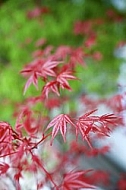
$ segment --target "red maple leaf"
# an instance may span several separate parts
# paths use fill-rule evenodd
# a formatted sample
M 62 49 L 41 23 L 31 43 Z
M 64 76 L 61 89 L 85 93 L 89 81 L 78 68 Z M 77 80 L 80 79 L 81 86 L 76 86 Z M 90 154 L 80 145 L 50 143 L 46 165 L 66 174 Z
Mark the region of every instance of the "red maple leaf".
M 17 190 L 21 190 L 20 182 L 19 182 L 21 178 L 23 178 L 21 170 L 19 170 L 14 176 L 14 177 L 16 184 L 16 188 Z
M 94 111 L 91 111 L 85 114 L 80 117 L 79 118 L 76 122 L 76 137 L 78 137 L 78 133 L 80 132 L 83 138 L 83 140 L 85 139 L 88 143 L 90 147 L 92 147 L 89 139 L 89 133 L 91 132 L 101 134 L 105 136 L 109 136 L 109 132 L 110 132 L 109 126 L 110 124 L 113 125 L 113 124 L 116 125 L 117 123 L 117 116 L 116 118 L 114 114 L 107 114 L 100 116 L 92 116 L 90 115 L 96 111 L 97 110 L 92 110 Z
M 54 76 L 52 77 L 56 76 L 56 75 L 53 69 L 60 63 L 58 61 L 54 61 L 50 59 L 46 61 L 42 59 L 37 59 L 35 60 L 26 66 L 21 72 L 23 74 L 27 77 L 28 76 L 29 78 L 26 83 L 24 89 L 24 93 L 25 93 L 29 86 L 32 84 L 37 88 L 38 88 L 38 78 L 41 77 L 44 81 L 47 77 L 48 76 Z
M 62 185 L 62 189 L 65 190 L 72 190 L 76 189 L 85 188 L 96 189 L 95 186 L 91 185 L 87 183 L 84 175 L 88 172 L 92 170 L 87 170 L 85 171 L 72 171 L 66 174 L 63 181 Z
M 120 113 L 121 112 L 125 109 L 125 105 L 124 107 L 123 104 L 124 98 L 122 94 L 118 94 L 110 98 L 107 102 L 107 106 L 109 106 L 112 110 L 113 108 L 114 112 Z
M 60 130 L 60 132 L 63 138 L 64 142 L 66 141 L 66 136 L 67 126 L 68 122 L 69 124 L 74 126 L 74 124 L 69 116 L 65 114 L 61 114 L 57 116 L 48 124 L 48 125 L 46 129 L 47 130 L 52 127 L 53 127 L 52 134 L 52 138 L 51 143 L 56 136 L 59 130 Z
M 65 71 L 61 72 L 57 77 L 56 80 L 59 84 L 59 85 L 62 89 L 67 88 L 65 89 L 71 90 L 71 88 L 67 80 L 74 80 L 78 78 L 74 76 L 73 76 L 71 72 L 69 71 Z
M 7 163 L 0 163 L 0 175 L 3 174 L 5 174 L 10 167 Z
M 79 118 L 76 123 L 76 138 L 78 137 L 78 133 L 80 132 L 83 138 L 83 140 L 85 139 L 88 143 L 90 147 L 92 147 L 90 143 L 89 138 L 88 136 L 90 131 L 91 131 L 93 126 L 94 126 L 94 119 L 97 120 L 97 119 L 94 115 L 94 117 L 89 115 L 93 114 L 92 113 L 96 111 L 97 110 L 94 110 L 85 114 L 80 117 Z
M 0 121 L 0 156 L 7 155 L 5 154 L 10 154 L 11 151 L 12 153 L 13 148 L 12 143 L 14 138 L 13 133 L 13 131 L 9 123 L 2 121 Z
M 15 127 L 17 131 L 21 134 L 22 134 L 24 130 L 25 128 L 25 131 L 28 135 L 33 137 L 39 130 L 40 119 L 38 116 L 38 120 L 36 120 L 36 116 L 33 111 L 31 111 L 27 106 L 25 107 L 21 110 L 20 109 L 20 114 L 18 115 Z
M 59 87 L 57 81 L 50 81 L 52 82 L 47 82 L 45 86 L 43 88 L 42 93 L 42 97 L 44 97 L 48 98 L 48 95 L 50 91 L 54 92 L 55 93 L 59 96 L 60 96 L 59 89 Z
M 49 76 L 56 76 L 56 75 L 53 69 L 54 68 L 58 65 L 60 64 L 58 63 L 60 62 L 56 61 L 50 59 L 46 61 L 41 67 L 41 72 L 40 76 L 44 77 Z
M 46 97 L 47 99 L 48 97 L 48 95 L 50 91 L 54 92 L 55 93 L 59 96 L 60 96 L 60 92 L 59 91 L 60 87 L 63 89 L 71 90 L 71 88 L 67 80 L 70 80 L 77 79 L 76 77 L 71 74 L 71 72 L 67 71 L 62 71 L 56 78 L 56 80 L 51 81 L 46 83 L 46 84 L 43 88 L 42 92 L 42 96 Z

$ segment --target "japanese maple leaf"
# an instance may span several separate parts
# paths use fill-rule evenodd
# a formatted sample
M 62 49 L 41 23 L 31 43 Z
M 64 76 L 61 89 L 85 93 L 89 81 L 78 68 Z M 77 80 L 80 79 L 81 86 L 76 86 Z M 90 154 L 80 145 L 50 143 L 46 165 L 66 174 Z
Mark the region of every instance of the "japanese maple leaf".
M 43 59 L 36 59 L 36 60 L 27 65 L 26 68 L 21 71 L 22 75 L 23 73 L 24 75 L 29 77 L 29 78 L 26 83 L 25 85 L 24 92 L 25 93 L 29 86 L 32 84 L 37 88 L 38 88 L 38 78 L 41 77 L 44 81 L 47 77 L 48 76 L 54 76 L 52 77 L 56 76 L 56 75 L 53 69 L 60 63 L 58 61 L 54 61 L 50 59 L 46 61 Z M 30 74 L 30 78 L 29 76 Z
M 27 81 L 24 88 L 24 92 L 23 92 L 25 95 L 27 88 L 28 90 L 28 88 L 32 83 L 36 88 L 37 90 L 38 88 L 38 77 L 36 73 L 33 73 Z
M 43 63 L 41 59 L 35 59 L 34 61 L 27 65 L 25 67 L 21 72 L 24 76 L 29 77 L 29 78 L 26 83 L 24 89 L 24 93 L 25 93 L 29 86 L 32 84 L 37 88 L 38 86 L 38 75 L 41 70 L 41 66 Z
M 80 117 L 79 118 L 76 123 L 76 138 L 78 135 L 79 131 L 80 131 L 83 137 L 83 140 L 86 136 L 87 138 L 87 136 L 91 130 L 93 126 L 95 121 L 97 121 L 99 117 L 94 116 L 90 116 L 92 113 L 96 111 L 97 110 L 93 110 L 93 111 L 87 113 Z
M 83 140 L 85 139 L 88 143 L 90 147 L 92 147 L 89 139 L 89 133 L 91 132 L 101 134 L 105 136 L 109 136 L 109 132 L 110 132 L 109 126 L 110 124 L 112 125 L 116 125 L 117 123 L 117 117 L 113 114 L 107 114 L 100 116 L 92 116 L 91 114 L 95 112 L 97 110 L 92 110 L 94 111 L 91 111 L 85 114 L 80 117 L 79 118 L 76 122 L 76 137 L 78 137 L 78 133 L 80 132 L 83 138 Z
M 8 164 L 3 162 L 4 163 L 0 163 L 0 176 L 2 174 L 6 174 L 8 170 L 10 167 Z
M 110 98 L 107 102 L 107 106 L 108 106 L 118 113 L 121 112 L 125 109 L 126 109 L 125 105 L 124 107 L 125 104 L 123 104 L 123 101 L 125 101 L 123 95 L 122 94 L 118 94 Z
M 15 127 L 17 131 L 21 134 L 23 131 L 24 128 L 25 130 L 25 132 L 31 136 L 33 137 L 38 131 L 39 129 L 40 120 L 38 117 L 39 121 L 37 121 L 35 116 L 36 116 L 27 106 L 25 107 L 21 110 L 20 109 L 20 113 L 17 118 L 16 125 Z
M 41 74 L 39 74 L 43 77 L 50 76 L 56 76 L 56 75 L 53 69 L 54 68 L 58 65 L 60 64 L 58 63 L 60 62 L 56 61 L 50 59 L 46 61 L 41 67 Z
M 96 189 L 95 186 L 91 185 L 86 182 L 86 179 L 84 175 L 88 172 L 92 170 L 87 170 L 85 171 L 72 171 L 66 174 L 63 181 L 62 188 L 64 190 L 72 190 L 76 189 L 85 188 Z
M 71 90 L 71 88 L 67 80 L 77 79 L 76 77 L 71 74 L 71 73 L 67 71 L 64 71 L 60 73 L 56 78 L 56 80 L 51 81 L 47 83 L 46 84 L 43 88 L 42 92 L 42 96 L 46 97 L 47 99 L 48 97 L 48 95 L 51 90 L 53 92 L 56 93 L 59 97 L 60 95 L 59 91 L 60 87 L 63 89 L 65 88 L 69 90 Z
M 120 120 L 120 118 L 115 116 L 114 114 L 105 114 L 99 117 L 99 124 L 102 126 L 98 129 L 100 129 L 100 132 L 107 136 L 110 136 L 108 135 L 111 130 L 110 129 L 109 127 L 110 125 L 113 126 L 111 125 L 116 126 L 119 124 Z
M 57 77 L 56 80 L 59 84 L 62 89 L 67 88 L 65 89 L 71 90 L 71 88 L 68 82 L 68 80 L 77 80 L 77 77 L 73 76 L 71 72 L 69 71 L 65 71 L 61 72 Z
M 9 123 L 2 121 L 0 121 L 0 156 L 4 155 L 5 154 L 10 154 L 10 153 L 13 149 L 12 143 L 14 138 L 13 133 L 13 131 Z
M 22 173 L 23 172 L 19 171 L 14 175 L 14 177 L 16 184 L 16 188 L 17 190 L 21 190 L 20 182 L 19 182 L 22 177 L 23 179 Z
M 101 116 L 100 116 L 99 120 L 104 123 L 117 124 L 117 117 L 113 114 L 105 114 Z
M 64 142 L 66 141 L 66 136 L 67 126 L 68 122 L 69 124 L 74 126 L 74 124 L 69 116 L 65 114 L 61 114 L 57 116 L 48 124 L 48 125 L 46 129 L 47 130 L 52 127 L 53 127 L 52 134 L 52 136 L 51 145 L 54 138 L 55 138 L 59 130 L 60 130 L 60 132 L 63 138 Z
M 42 93 L 42 97 L 44 97 L 48 98 L 48 95 L 50 91 L 54 92 L 55 93 L 59 96 L 60 96 L 59 89 L 59 87 L 57 81 L 49 81 L 51 82 L 47 82 L 46 84 L 43 88 Z

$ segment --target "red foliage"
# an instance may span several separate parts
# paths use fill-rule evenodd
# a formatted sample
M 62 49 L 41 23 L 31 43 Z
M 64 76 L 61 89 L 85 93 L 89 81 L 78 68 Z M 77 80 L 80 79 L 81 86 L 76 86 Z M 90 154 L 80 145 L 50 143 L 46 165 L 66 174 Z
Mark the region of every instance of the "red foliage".
M 71 190 L 75 189 L 76 190 L 81 188 L 85 188 L 96 189 L 95 187 L 87 183 L 85 179 L 85 174 L 86 174 L 91 171 L 89 170 L 85 171 L 72 171 L 66 174 L 64 178 L 63 183 L 61 187 L 62 190 L 69 190 L 67 189 Z
M 77 137 L 79 132 L 80 132 L 83 138 L 84 141 L 84 139 L 88 142 L 89 146 L 93 147 L 92 146 L 90 142 L 89 137 L 90 132 L 101 134 L 105 136 L 109 136 L 110 129 L 109 128 L 109 124 L 111 124 L 115 125 L 117 121 L 117 118 L 113 115 L 115 114 L 108 114 L 100 116 L 90 116 L 92 113 L 96 111 L 97 110 L 93 110 L 93 111 L 87 113 L 83 115 L 76 120 L 76 135 Z
M 78 117 L 78 113 L 74 113 L 74 118 L 72 118 L 72 112 L 68 114 L 59 114 L 48 123 L 51 116 L 51 111 L 56 107 L 62 109 L 63 104 L 68 102 L 70 99 L 63 95 L 61 93 L 60 89 L 72 90 L 68 80 L 78 80 L 75 74 L 77 64 L 84 66 L 85 62 L 84 61 L 85 56 L 83 48 L 74 48 L 66 46 L 62 46 L 54 50 L 52 46 L 48 46 L 43 50 L 41 50 L 40 54 L 36 55 L 35 60 L 25 66 L 21 73 L 23 76 L 28 78 L 24 88 L 24 93 L 32 83 L 38 89 L 38 82 L 39 78 L 43 81 L 42 86 L 42 91 L 39 96 L 28 98 L 22 103 L 16 104 L 16 110 L 14 114 L 16 121 L 15 127 L 12 127 L 8 122 L 0 122 L 0 158 L 9 158 L 9 164 L 3 161 L 0 165 L 0 174 L 6 174 L 11 168 L 13 171 L 13 177 L 17 190 L 21 190 L 20 183 L 20 178 L 23 178 L 23 172 L 28 171 L 32 173 L 36 176 L 36 185 L 38 189 L 45 184 L 50 184 L 50 188 L 58 190 L 60 189 L 67 190 L 67 189 L 94 188 L 93 184 L 98 181 L 96 177 L 100 175 L 100 182 L 107 183 L 107 177 L 103 174 L 94 173 L 94 177 L 95 181 L 90 181 L 86 176 L 90 170 L 68 171 L 67 166 L 68 165 L 73 168 L 76 168 L 82 154 L 89 156 L 96 156 L 100 154 L 104 154 L 109 151 L 109 147 L 105 146 L 101 148 L 95 148 L 92 144 L 92 134 L 106 136 L 110 136 L 111 126 L 118 125 L 118 118 L 113 114 L 105 114 L 100 116 L 92 115 L 97 109 L 94 109 L 101 103 L 103 103 L 110 106 L 116 110 L 117 115 L 122 109 L 121 98 L 117 96 L 115 99 L 119 101 L 115 109 L 114 104 L 110 100 L 111 104 L 110 104 L 104 100 L 93 100 L 86 96 L 81 96 L 81 104 L 83 104 L 85 108 L 84 114 Z M 51 136 L 51 144 L 57 136 L 60 132 L 64 142 L 70 142 L 70 147 L 68 151 L 64 152 L 54 149 L 55 143 L 53 145 L 51 155 L 55 154 L 57 162 L 50 172 L 48 172 L 45 166 L 47 163 L 36 150 L 40 150 L 43 154 L 43 147 L 46 147 L 47 138 Z M 46 109 L 47 115 L 40 111 L 35 109 L 38 103 L 42 104 L 44 111 Z M 72 135 L 76 136 L 76 142 L 70 139 L 66 139 L 66 134 Z M 88 143 L 83 145 L 79 135 L 80 133 L 83 139 Z M 38 174 L 41 170 L 42 176 L 42 180 L 38 180 Z M 95 42 L 94 36 L 93 39 L 89 39 L 89 45 Z M 37 44 L 41 46 L 44 42 L 40 40 Z M 94 59 L 99 59 L 100 54 L 95 55 Z M 61 98 L 55 97 L 55 94 L 59 96 L 61 95 Z M 96 138 L 93 135 L 93 140 Z M 42 52 L 43 57 L 40 56 Z M 60 176 L 58 175 L 61 170 Z M 87 110 L 93 110 L 88 112 Z
M 65 89 L 71 90 L 71 88 L 67 80 L 73 80 L 78 79 L 74 76 L 73 76 L 71 72 L 67 71 L 65 71 L 61 72 L 61 73 L 57 75 L 56 80 L 59 85 L 62 89 L 67 88 Z
M 8 155 L 12 153 L 11 152 L 13 151 L 13 142 L 15 134 L 14 134 L 12 129 L 9 123 L 5 122 L 0 122 L 0 156 L 2 156 L 6 154 Z
M 99 155 L 108 152 L 110 147 L 106 146 L 97 149 L 92 142 L 100 136 L 104 137 L 108 137 L 115 126 L 121 123 L 120 116 L 123 110 L 125 110 L 125 106 L 122 102 L 124 97 L 121 95 L 117 95 L 109 100 L 94 100 L 86 95 L 82 95 L 79 102 L 84 108 L 83 116 L 78 116 L 78 108 L 71 110 L 68 114 L 64 113 L 65 105 L 71 101 L 70 107 L 73 106 L 70 97 L 60 91 L 65 89 L 71 92 L 71 86 L 68 81 L 79 80 L 76 76 L 76 68 L 79 64 L 83 69 L 85 65 L 85 60 L 89 57 L 95 60 L 102 60 L 102 54 L 98 51 L 93 52 L 93 46 L 97 44 L 97 32 L 94 32 L 94 28 L 103 23 L 105 21 L 105 20 L 97 19 L 75 22 L 74 34 L 85 35 L 85 41 L 82 40 L 82 46 L 74 47 L 63 45 L 55 48 L 51 45 L 47 45 L 45 39 L 40 39 L 35 43 L 35 47 L 40 48 L 32 54 L 34 59 L 22 69 L 21 74 L 28 79 L 24 88 L 24 94 L 32 83 L 38 90 L 38 85 L 42 80 L 41 92 L 38 96 L 27 98 L 24 102 L 16 104 L 16 110 L 13 115 L 16 119 L 16 124 L 12 127 L 9 123 L 1 121 L 0 124 L 0 158 L 4 159 L 0 163 L 0 175 L 7 175 L 11 169 L 12 171 L 11 177 L 16 189 L 20 190 L 20 180 L 26 171 L 34 174 L 36 181 L 36 188 L 38 189 L 47 184 L 52 190 L 77 190 L 81 188 L 88 188 L 93 189 L 96 187 L 91 184 L 109 184 L 109 174 L 103 171 L 81 170 L 75 170 L 75 168 L 81 167 L 80 160 L 83 155 L 95 157 Z M 28 18 L 32 19 L 33 18 L 39 17 L 43 14 L 47 13 L 50 11 L 47 7 L 39 8 L 38 7 L 28 13 Z M 112 109 L 113 114 L 93 115 L 97 111 L 96 107 L 101 104 L 103 104 Z M 123 177 L 118 184 L 119 190 L 125 190 L 126 184 Z M 108 16 L 112 19 L 115 19 L 115 13 L 108 12 Z M 55 141 L 52 146 L 47 145 L 48 142 L 48 138 L 51 138 L 51 145 L 55 138 Z M 52 118 L 53 113 L 55 113 L 55 108 L 58 108 L 58 115 Z M 58 139 L 57 137 L 60 132 L 63 139 L 64 145 L 62 145 L 60 135 Z M 87 47 L 89 52 L 85 54 Z M 67 133 L 69 136 L 66 138 Z M 41 109 L 39 106 L 41 103 Z
M 2 174 L 6 174 L 8 169 L 9 169 L 9 165 L 6 163 L 0 163 L 0 176 Z
M 52 134 L 52 142 L 53 140 L 57 134 L 60 129 L 61 136 L 62 135 L 64 142 L 66 141 L 66 135 L 67 127 L 67 123 L 72 124 L 70 125 L 74 126 L 74 124 L 69 116 L 65 114 L 61 114 L 57 116 L 48 124 L 48 125 L 46 129 L 47 130 L 52 127 L 53 127 Z
M 28 87 L 33 83 L 33 84 L 37 89 L 38 87 L 38 78 L 41 77 L 42 77 L 44 81 L 45 80 L 47 79 L 47 76 L 56 76 L 55 71 L 54 73 L 54 69 L 59 63 L 59 62 L 51 60 L 48 60 L 46 61 L 42 59 L 37 59 L 25 67 L 25 69 L 24 69 L 20 72 L 26 76 L 29 76 L 30 74 L 30 76 L 26 84 L 24 89 L 24 93 L 25 93 Z

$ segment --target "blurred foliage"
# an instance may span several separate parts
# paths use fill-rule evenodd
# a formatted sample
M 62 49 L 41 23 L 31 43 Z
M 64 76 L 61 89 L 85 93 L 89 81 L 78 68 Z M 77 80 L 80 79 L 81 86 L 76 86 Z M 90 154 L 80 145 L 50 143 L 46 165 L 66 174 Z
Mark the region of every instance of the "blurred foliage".
M 119 22 L 113 22 L 106 18 L 106 12 L 109 8 L 114 9 L 109 1 L 91 0 L 62 0 L 58 1 L 54 0 L 45 0 L 39 1 L 28 0 L 24 1 L 20 0 L 10 0 L 2 2 L 0 6 L 0 77 L 0 105 L 1 103 L 0 112 L 0 119 L 9 121 L 11 117 L 14 103 L 22 100 L 31 94 L 37 92 L 31 86 L 25 97 L 22 95 L 23 87 L 25 83 L 25 79 L 22 78 L 19 73 L 25 63 L 26 64 L 32 60 L 32 52 L 36 50 L 35 44 L 38 39 L 43 38 L 47 39 L 48 45 L 53 45 L 56 47 L 63 44 L 77 47 L 83 43 L 84 37 L 80 35 L 76 36 L 73 33 L 73 28 L 75 21 L 99 18 L 103 18 L 107 21 L 95 28 L 98 35 L 97 39 L 98 41 L 97 45 L 93 47 L 92 51 L 99 51 L 103 54 L 103 58 L 100 62 L 92 59 L 87 60 L 87 66 L 84 70 L 81 66 L 77 68 L 77 75 L 82 81 L 79 86 L 79 82 L 75 82 L 71 84 L 76 93 L 81 93 L 79 89 L 83 89 L 88 93 L 97 93 L 102 95 L 106 95 L 116 90 L 116 80 L 119 73 L 119 68 L 121 61 L 114 57 L 113 53 L 115 48 L 119 41 L 124 41 L 126 38 L 126 20 Z M 28 18 L 28 11 L 33 10 L 36 6 L 48 7 L 49 11 L 48 13 L 32 19 Z M 125 16 L 125 12 L 122 13 L 115 10 L 119 15 Z

